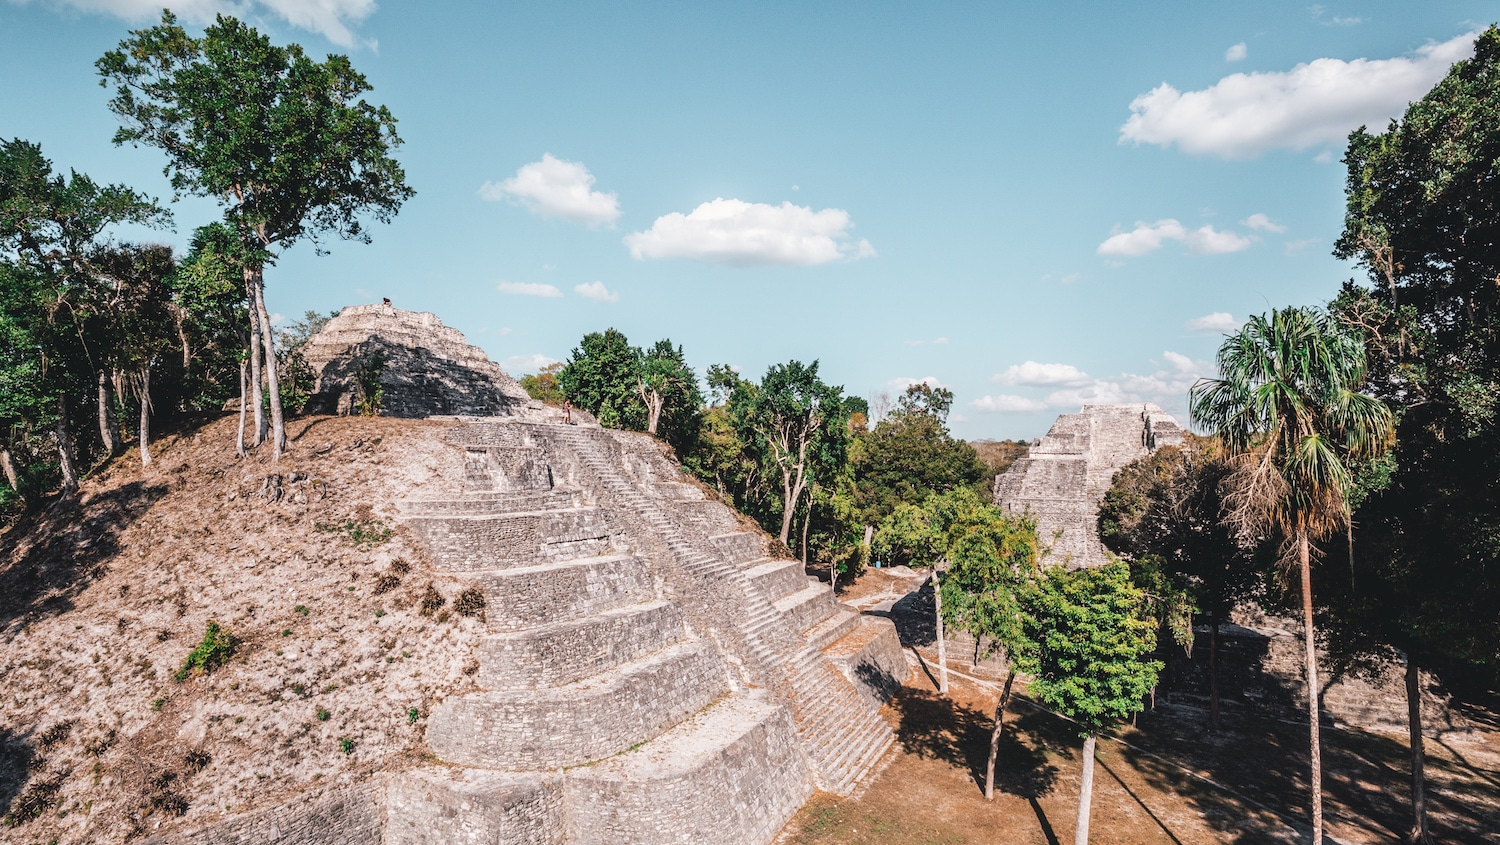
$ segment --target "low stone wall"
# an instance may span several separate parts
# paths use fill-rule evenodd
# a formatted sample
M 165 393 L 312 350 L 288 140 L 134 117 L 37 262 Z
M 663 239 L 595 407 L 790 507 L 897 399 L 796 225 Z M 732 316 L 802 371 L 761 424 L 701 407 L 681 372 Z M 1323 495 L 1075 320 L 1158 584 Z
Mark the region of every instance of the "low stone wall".
M 570 562 L 486 572 L 474 578 L 486 597 L 486 616 L 489 629 L 495 631 L 517 631 L 551 623 L 570 621 L 650 600 L 653 596 L 653 584 L 649 571 L 630 555 L 617 555 Z
M 737 532 L 714 536 L 710 539 L 721 553 L 732 562 L 741 563 L 759 559 L 765 556 L 765 541 L 762 535 L 752 532 Z
M 387 826 L 383 845 L 562 845 L 564 840 L 562 781 L 555 776 L 522 776 L 440 769 L 409 773 L 393 780 L 388 791 Z
M 654 737 L 729 691 L 720 663 L 700 642 L 680 644 L 608 675 L 560 689 L 485 693 L 449 699 L 434 708 L 427 733 L 428 746 L 443 760 L 468 766 L 511 771 L 544 771 L 596 761 Z
M 184 832 L 145 839 L 146 845 L 369 845 L 383 841 L 385 791 L 382 782 L 372 781 L 307 793 L 289 802 L 240 814 L 220 822 Z
M 665 602 L 623 608 L 580 620 L 560 623 L 517 633 L 489 635 L 481 642 L 479 683 L 483 688 L 495 690 L 559 687 L 609 670 L 683 639 L 684 631 L 681 615 L 676 606 Z
M 798 561 L 771 560 L 746 571 L 746 575 L 753 587 L 760 590 L 768 601 L 775 602 L 806 588 L 809 582 L 802 564 Z
M 791 719 L 785 708 L 746 697 L 723 702 L 659 738 L 652 746 L 579 771 L 566 782 L 572 842 L 635 845 L 764 843 L 770 841 L 813 791 L 810 774 Z
M 876 616 L 864 615 L 859 618 L 859 625 L 855 632 L 838 640 L 824 652 L 876 706 L 880 706 L 890 699 L 906 680 L 911 670 L 908 664 L 894 623 L 889 619 Z
M 610 528 L 599 508 L 575 508 L 528 513 L 508 513 L 482 517 L 411 517 L 406 521 L 426 547 L 437 566 L 452 571 L 475 571 L 523 566 L 564 556 L 572 557 L 607 551 Z M 593 541 L 594 548 L 579 548 L 578 544 Z M 557 550 L 548 547 L 569 544 Z

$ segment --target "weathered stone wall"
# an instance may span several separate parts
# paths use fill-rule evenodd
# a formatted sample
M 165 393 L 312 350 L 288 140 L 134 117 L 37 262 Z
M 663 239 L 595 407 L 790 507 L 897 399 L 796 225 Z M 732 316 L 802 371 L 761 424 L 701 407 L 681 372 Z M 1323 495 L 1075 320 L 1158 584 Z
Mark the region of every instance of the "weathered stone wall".
M 243 813 L 220 822 L 193 830 L 145 840 L 146 845 L 368 845 L 382 842 L 385 818 L 384 803 L 384 785 L 379 781 L 370 781 L 306 794 L 288 802 Z
M 1039 537 L 1051 549 L 1049 559 L 1076 568 L 1101 565 L 1107 559 L 1097 533 L 1097 510 L 1116 473 L 1124 464 L 1145 456 L 1161 446 L 1180 443 L 1185 433 L 1176 421 L 1155 405 L 1145 403 L 1129 405 L 1085 405 L 1080 413 L 1060 415 L 1044 438 L 1033 445 L 1028 454 L 995 479 L 995 502 L 1005 510 L 1017 513 L 1028 511 L 1037 519 Z
M 564 841 L 562 781 L 555 776 L 520 776 L 470 770 L 435 769 L 418 772 L 392 782 L 389 792 L 384 845 L 562 845 Z

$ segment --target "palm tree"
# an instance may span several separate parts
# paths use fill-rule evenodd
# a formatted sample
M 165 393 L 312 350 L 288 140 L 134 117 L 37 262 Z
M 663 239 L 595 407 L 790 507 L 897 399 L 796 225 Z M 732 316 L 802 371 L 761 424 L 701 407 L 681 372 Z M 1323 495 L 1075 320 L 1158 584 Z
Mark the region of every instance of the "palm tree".
M 1220 378 L 1199 380 L 1189 393 L 1193 421 L 1221 436 L 1233 463 L 1225 504 L 1227 521 L 1246 538 L 1278 535 L 1284 539 L 1284 561 L 1295 559 L 1300 576 L 1305 642 L 1305 672 L 1310 723 L 1310 750 L 1313 845 L 1322 845 L 1322 811 L 1318 689 L 1309 547 L 1347 524 L 1346 498 L 1354 482 L 1349 463 L 1376 457 L 1389 448 L 1395 435 L 1392 413 L 1381 401 L 1358 392 L 1366 373 L 1363 344 L 1317 308 L 1288 308 L 1250 319 L 1237 333 L 1227 336 L 1216 357 Z

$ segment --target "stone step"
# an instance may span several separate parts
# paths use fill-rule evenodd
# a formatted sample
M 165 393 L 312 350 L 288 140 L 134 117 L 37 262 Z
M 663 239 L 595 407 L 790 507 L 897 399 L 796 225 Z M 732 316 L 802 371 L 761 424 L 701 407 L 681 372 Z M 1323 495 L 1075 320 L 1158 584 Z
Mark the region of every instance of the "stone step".
M 476 573 L 474 582 L 485 594 L 487 628 L 495 632 L 519 631 L 553 623 L 563 623 L 650 601 L 654 596 L 654 586 L 649 570 L 643 562 L 630 555 L 613 555 Z
M 576 620 L 555 623 L 521 632 L 489 635 L 482 639 L 479 650 L 480 668 L 477 680 L 481 687 L 492 690 L 507 690 L 560 687 L 606 671 L 681 641 L 686 633 L 677 607 L 663 600 L 649 603 L 624 607 Z
M 569 509 L 497 514 L 482 516 L 410 516 L 404 521 L 425 545 L 434 564 L 448 571 L 471 571 L 532 565 L 543 561 L 601 555 L 609 549 L 611 530 L 602 510 L 595 506 Z
M 888 618 L 870 615 L 858 615 L 851 629 L 822 649 L 823 653 L 875 707 L 882 706 L 899 688 L 911 672 L 893 622 Z
M 568 773 L 564 789 L 577 842 L 652 845 L 660 843 L 768 843 L 811 794 L 813 784 L 786 708 L 747 695 L 728 698 L 635 750 Z
M 491 691 L 444 700 L 432 712 L 427 733 L 428 745 L 441 760 L 466 766 L 506 771 L 548 771 L 597 761 L 651 739 L 712 703 L 729 691 L 723 669 L 714 652 L 699 641 L 687 641 L 575 684 L 559 688 L 508 692 Z
M 777 600 L 774 604 L 777 610 L 787 618 L 791 627 L 800 634 L 833 615 L 839 610 L 840 606 L 833 598 L 829 588 L 816 582 L 806 583 L 803 589 Z
M 773 602 L 804 589 L 808 585 L 804 566 L 799 561 L 769 560 L 763 558 L 744 571 L 745 577 L 753 587 L 757 588 L 767 600 Z
M 733 532 L 710 537 L 712 543 L 730 564 L 739 564 L 765 557 L 765 541 L 763 536 L 754 532 Z
M 403 517 L 483 516 L 580 508 L 582 504 L 582 497 L 579 491 L 555 489 L 531 492 L 478 491 L 447 498 L 409 499 L 399 505 Z
M 806 629 L 803 633 L 804 638 L 812 648 L 822 651 L 840 639 L 854 631 L 860 626 L 861 614 L 840 604 L 832 615 Z

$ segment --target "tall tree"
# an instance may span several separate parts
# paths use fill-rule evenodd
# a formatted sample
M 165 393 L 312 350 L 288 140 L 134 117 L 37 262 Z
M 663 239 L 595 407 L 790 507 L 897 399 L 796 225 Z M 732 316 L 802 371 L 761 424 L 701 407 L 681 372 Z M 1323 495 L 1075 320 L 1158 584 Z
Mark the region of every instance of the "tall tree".
M 1162 664 L 1145 658 L 1156 646 L 1156 626 L 1149 613 L 1145 593 L 1132 582 L 1128 564 L 1117 560 L 1103 566 L 1068 572 L 1064 567 L 1048 567 L 1034 589 L 1018 592 L 1021 606 L 1021 634 L 1030 646 L 1019 653 L 1018 669 L 1032 678 L 1028 691 L 1039 701 L 1075 722 L 1084 740 L 1082 755 L 1082 777 L 1074 845 L 1088 845 L 1095 745 L 1099 735 L 1106 734 L 1141 709 L 1144 698 L 1155 684 Z
M 1310 546 L 1345 524 L 1348 514 L 1346 503 L 1353 484 L 1350 462 L 1372 459 L 1388 450 L 1393 437 L 1393 417 L 1383 402 L 1359 392 L 1366 374 L 1365 351 L 1358 337 L 1315 309 L 1288 308 L 1252 318 L 1222 344 L 1216 359 L 1221 378 L 1199 380 L 1189 393 L 1193 421 L 1219 434 L 1234 465 L 1226 501 L 1230 520 L 1244 538 L 1281 535 L 1300 575 L 1305 647 L 1305 675 L 1309 714 L 1313 845 L 1321 844 L 1323 832 L 1318 682 Z
M 660 436 L 681 454 L 696 438 L 700 407 L 703 401 L 696 375 L 686 363 L 681 345 L 674 347 L 669 339 L 662 339 L 649 348 L 640 351 L 636 390 L 647 411 L 646 432 Z
M 596 416 L 601 424 L 610 428 L 643 429 L 646 421 L 645 410 L 637 391 L 640 374 L 640 353 L 619 330 L 611 328 L 602 333 L 595 332 L 585 335 L 579 346 L 573 349 L 567 361 L 557 376 L 564 395 L 578 407 Z
M 1179 645 L 1191 646 L 1192 634 L 1185 624 L 1194 611 L 1206 616 L 1209 630 L 1209 729 L 1218 729 L 1220 710 L 1218 657 L 1221 626 L 1237 604 L 1254 596 L 1264 582 L 1259 545 L 1246 546 L 1222 520 L 1222 483 L 1232 470 L 1216 440 L 1190 436 L 1182 446 L 1166 446 L 1118 471 L 1100 506 L 1098 520 L 1101 539 L 1108 549 L 1132 561 L 1136 580 L 1153 595 Z
M 951 390 L 919 383 L 910 386 L 898 400 L 896 409 L 877 424 L 872 431 L 859 437 L 861 448 L 851 451 L 850 463 L 854 478 L 854 496 L 865 524 L 877 525 L 902 502 L 919 503 L 929 495 L 967 486 L 985 494 L 986 468 L 971 445 L 950 435 L 945 420 L 953 402 Z
M 1388 490 L 1376 493 L 1358 516 L 1369 534 L 1371 551 L 1357 555 L 1358 588 L 1381 637 L 1402 650 L 1407 658 L 1412 762 L 1413 840 L 1427 841 L 1418 666 L 1463 673 L 1497 671 L 1493 641 L 1500 629 L 1500 584 L 1486 575 L 1500 559 L 1500 543 L 1490 529 L 1500 518 L 1492 481 L 1500 471 L 1500 268 L 1500 219 L 1494 210 L 1500 186 L 1500 29 L 1492 25 L 1477 37 L 1472 58 L 1456 63 L 1442 81 L 1379 134 L 1360 129 L 1350 135 L 1347 153 L 1346 216 L 1336 255 L 1357 260 L 1369 273 L 1369 289 L 1348 285 L 1333 306 L 1342 319 L 1365 335 L 1375 392 L 1400 409 L 1399 448 Z
M 744 424 L 753 431 L 781 482 L 779 541 L 789 543 L 792 522 L 801 498 L 811 484 L 821 476 L 825 477 L 844 462 L 848 439 L 847 412 L 842 401 L 842 388 L 825 384 L 818 373 L 819 364 L 816 360 L 807 366 L 795 360 L 770 367 L 743 413 Z
M 279 48 L 253 28 L 223 15 L 198 38 L 191 38 L 168 11 L 157 26 L 136 31 L 96 62 L 102 83 L 117 86 L 109 107 L 123 122 L 113 141 L 159 147 L 168 156 L 165 170 L 175 190 L 211 197 L 225 206 L 225 220 L 241 241 L 244 279 L 251 317 L 252 367 L 262 359 L 270 401 L 273 458 L 279 458 L 286 444 L 274 340 L 264 296 L 264 267 L 299 239 L 331 234 L 368 243 L 362 213 L 387 223 L 413 194 L 391 152 L 400 144 L 391 112 L 359 98 L 372 88 L 345 56 L 330 55 L 321 63 L 311 60 L 297 44 Z

